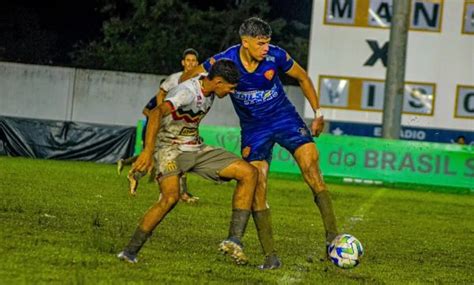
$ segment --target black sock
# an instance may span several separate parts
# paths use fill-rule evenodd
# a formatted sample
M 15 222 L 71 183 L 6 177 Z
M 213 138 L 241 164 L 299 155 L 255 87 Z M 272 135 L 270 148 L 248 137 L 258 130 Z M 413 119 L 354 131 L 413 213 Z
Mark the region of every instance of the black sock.
M 181 195 L 188 192 L 187 182 L 187 178 L 186 174 L 184 174 L 180 177 L 179 181 L 180 185 L 180 193 Z
M 148 239 L 151 235 L 151 233 L 147 233 L 140 229 L 139 225 L 135 231 L 131 239 L 125 249 L 123 250 L 130 254 L 135 255 L 138 253 L 144 244 Z
M 328 191 L 324 190 L 324 191 L 318 193 L 314 196 L 314 200 L 318 207 L 322 218 L 326 233 L 326 242 L 329 243 L 338 235 L 338 233 L 334 211 L 332 206 L 332 202 Z
M 233 209 L 229 231 L 229 238 L 238 240 L 240 242 L 245 232 L 246 227 L 250 216 L 250 211 L 248 210 L 237 209 Z
M 273 255 L 276 254 L 273 237 L 272 228 L 270 209 L 264 209 L 266 210 L 252 212 L 253 218 L 256 226 L 257 232 L 258 237 L 260 242 L 265 256 Z
M 123 164 L 126 165 L 130 165 L 132 164 L 137 160 L 138 156 L 132 156 L 134 157 L 130 157 L 123 160 Z

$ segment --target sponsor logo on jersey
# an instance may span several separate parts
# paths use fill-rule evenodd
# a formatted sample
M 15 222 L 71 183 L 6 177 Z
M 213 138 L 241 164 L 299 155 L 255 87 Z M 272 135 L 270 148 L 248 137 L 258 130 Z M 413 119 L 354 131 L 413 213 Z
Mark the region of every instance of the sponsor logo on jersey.
M 274 98 L 278 97 L 279 93 L 278 94 L 276 83 L 271 89 L 267 90 L 260 90 L 244 91 L 240 91 L 236 92 L 232 95 L 234 99 L 243 102 L 244 105 L 251 105 L 260 104 L 271 100 Z
M 197 128 L 193 128 L 183 127 L 180 132 L 179 135 L 186 136 L 198 136 L 198 130 Z
M 270 69 L 268 70 L 264 73 L 264 77 L 268 80 L 271 81 L 273 78 L 275 74 L 275 73 L 274 69 Z
M 268 55 L 265 57 L 266 61 L 276 62 L 275 61 L 275 57 L 273 56 Z

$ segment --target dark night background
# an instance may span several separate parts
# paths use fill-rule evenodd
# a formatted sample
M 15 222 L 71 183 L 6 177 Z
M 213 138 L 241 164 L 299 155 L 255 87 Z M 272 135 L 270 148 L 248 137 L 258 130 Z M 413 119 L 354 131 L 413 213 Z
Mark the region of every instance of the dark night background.
M 6 61 L 39 64 L 123 70 L 141 72 L 167 72 L 176 67 L 176 58 L 171 59 L 173 63 L 167 64 L 163 58 L 151 57 L 157 64 L 141 68 L 140 59 L 136 58 L 137 66 L 133 64 L 134 59 L 124 60 L 122 64 L 115 66 L 108 63 L 101 58 L 111 53 L 109 49 L 100 54 L 104 47 L 108 49 L 116 44 L 109 39 L 104 41 L 104 23 L 110 22 L 111 18 L 126 19 L 132 19 L 136 11 L 134 4 L 140 2 L 150 6 L 157 2 L 175 2 L 180 4 L 185 3 L 189 8 L 198 11 L 216 11 L 231 12 L 243 4 L 251 5 L 252 0 L 210 0 L 190 1 L 116 0 L 96 0 L 76 1 L 52 0 L 38 1 L 19 0 L 3 2 L 0 14 L 0 61 Z M 311 18 L 311 0 L 286 0 L 282 1 L 270 0 L 265 1 L 259 0 L 252 5 L 265 5 L 268 9 L 263 18 L 270 22 L 274 20 L 288 24 L 286 28 L 274 30 L 273 42 L 289 50 L 292 55 L 304 65 L 307 57 L 307 43 Z M 201 48 L 204 58 L 219 51 L 217 45 L 208 43 L 209 50 Z M 240 17 L 259 16 L 259 10 L 254 7 L 241 13 Z M 140 50 L 136 43 L 130 44 L 130 38 L 123 39 L 132 46 L 129 50 Z M 116 62 L 125 56 L 127 51 L 123 51 L 111 61 Z M 137 42 L 145 42 L 148 37 L 144 35 L 137 35 Z M 141 30 L 134 28 L 128 30 L 129 35 Z M 285 45 L 293 40 L 293 35 L 300 38 L 292 44 Z M 179 54 L 182 47 L 178 46 L 175 53 Z M 229 42 L 235 43 L 236 34 Z M 88 52 L 78 55 L 82 49 Z M 199 33 L 201 29 L 196 29 L 192 32 Z M 136 25 L 128 22 L 123 25 Z M 97 43 L 92 47 L 91 42 Z

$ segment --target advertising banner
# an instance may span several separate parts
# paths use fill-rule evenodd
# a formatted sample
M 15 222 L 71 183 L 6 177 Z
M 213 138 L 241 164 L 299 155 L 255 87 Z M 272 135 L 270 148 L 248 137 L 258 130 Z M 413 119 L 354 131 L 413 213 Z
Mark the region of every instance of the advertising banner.
M 315 139 L 320 155 L 320 162 L 324 177 L 335 177 L 346 182 L 370 185 L 409 185 L 428 186 L 434 190 L 441 191 L 448 191 L 454 188 L 470 189 L 474 190 L 474 148 L 471 146 L 395 140 L 348 136 L 336 136 L 324 134 L 319 138 Z M 236 154 L 240 154 L 240 129 L 210 126 L 201 126 L 200 133 L 206 144 L 222 147 Z M 271 165 L 271 171 L 275 172 L 299 174 L 300 171 L 291 154 L 276 144 Z

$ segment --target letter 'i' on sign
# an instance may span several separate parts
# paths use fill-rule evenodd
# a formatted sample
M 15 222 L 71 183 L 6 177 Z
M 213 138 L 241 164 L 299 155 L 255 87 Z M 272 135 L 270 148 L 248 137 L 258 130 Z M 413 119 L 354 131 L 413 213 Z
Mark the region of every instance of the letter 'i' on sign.
M 474 119 L 474 86 L 458 86 L 457 90 L 456 105 L 456 117 L 467 118 L 469 118 Z
M 474 1 L 472 0 L 465 0 L 463 23 L 463 33 L 472 34 L 474 34 Z
M 356 15 L 355 16 L 357 0 L 326 0 L 326 15 L 325 19 L 326 23 L 337 24 L 354 24 Z
M 368 81 L 363 81 L 362 86 L 362 92 L 361 109 L 366 110 L 383 110 L 384 94 L 384 90 L 385 86 L 384 82 Z
M 411 18 L 411 25 L 410 25 L 412 29 L 421 30 L 440 31 L 441 25 L 442 0 L 413 0 L 411 9 L 412 13 Z

